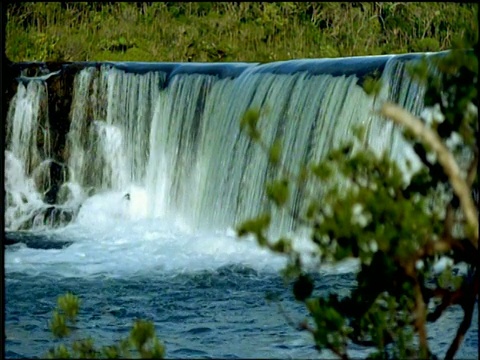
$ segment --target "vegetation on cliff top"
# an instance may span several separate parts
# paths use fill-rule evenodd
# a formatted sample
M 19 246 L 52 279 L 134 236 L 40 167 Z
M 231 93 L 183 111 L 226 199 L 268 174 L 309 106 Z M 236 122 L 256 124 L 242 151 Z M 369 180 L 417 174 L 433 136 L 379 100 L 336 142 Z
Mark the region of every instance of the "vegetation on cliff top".
M 291 2 L 266 3 L 242 2 L 161 2 L 141 3 L 109 2 L 14 2 L 7 7 L 6 54 L 11 61 L 169 61 L 181 62 L 244 61 L 264 62 L 300 58 L 314 58 L 371 55 L 447 50 L 454 40 L 463 37 L 474 28 L 476 4 L 439 3 L 377 2 L 328 3 L 320 2 L 295 3 Z

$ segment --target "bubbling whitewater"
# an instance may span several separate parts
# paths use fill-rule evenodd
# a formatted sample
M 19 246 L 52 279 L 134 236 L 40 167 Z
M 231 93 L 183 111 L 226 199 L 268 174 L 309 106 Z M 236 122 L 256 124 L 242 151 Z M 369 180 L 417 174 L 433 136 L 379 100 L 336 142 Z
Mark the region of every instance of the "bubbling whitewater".
M 157 219 L 138 218 L 138 213 L 131 214 L 140 203 L 129 207 L 128 201 L 120 193 L 108 192 L 92 196 L 84 202 L 74 223 L 61 229 L 43 232 L 44 236 L 51 241 L 66 240 L 74 240 L 71 245 L 62 249 L 39 250 L 30 248 L 22 244 L 13 245 L 14 251 L 5 253 L 5 268 L 7 275 L 14 273 L 24 273 L 30 275 L 42 274 L 51 276 L 91 278 L 101 274 L 114 278 L 126 278 L 139 275 L 193 273 L 203 270 L 213 271 L 222 266 L 237 263 L 259 270 L 276 271 L 284 264 L 283 260 L 272 256 L 265 251 L 258 250 L 250 240 L 239 242 L 232 233 L 192 233 L 168 223 Z M 132 195 L 142 196 L 133 190 Z

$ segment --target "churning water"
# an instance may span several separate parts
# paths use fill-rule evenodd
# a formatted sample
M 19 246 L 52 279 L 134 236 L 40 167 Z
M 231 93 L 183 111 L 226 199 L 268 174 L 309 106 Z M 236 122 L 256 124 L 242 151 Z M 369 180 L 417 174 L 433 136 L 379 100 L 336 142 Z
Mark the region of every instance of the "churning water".
M 19 77 L 16 94 L 10 103 L 6 127 L 5 172 L 5 226 L 8 237 L 17 243 L 5 247 L 6 357 L 41 357 L 54 342 L 47 325 L 58 296 L 70 290 L 81 297 L 82 307 L 74 337 L 93 336 L 99 345 L 106 345 L 126 335 L 135 317 L 154 321 L 158 336 L 166 343 L 167 357 L 238 358 L 325 358 L 333 354 L 316 352 L 311 337 L 290 327 L 279 306 L 296 322 L 308 316 L 278 274 L 286 259 L 259 248 L 252 239 L 237 239 L 233 227 L 244 219 L 271 208 L 263 194 L 264 182 L 274 176 L 259 148 L 251 145 L 239 126 L 241 116 L 250 106 L 262 109 L 259 125 L 268 144 L 280 136 L 284 146 L 283 161 L 288 169 L 295 172 L 300 164 L 321 159 L 329 149 L 352 136 L 352 126 L 362 124 L 367 128 L 369 144 L 378 151 L 386 150 L 400 162 L 414 156 L 397 130 L 373 114 L 375 102 L 363 93 L 358 81 L 370 70 L 380 68 L 384 85 L 380 97 L 400 103 L 416 114 L 422 110 L 421 91 L 405 73 L 405 56 L 386 56 L 332 60 L 302 60 L 268 64 L 139 64 L 110 63 L 87 65 L 75 74 L 68 117 L 69 124 L 61 154 L 54 151 L 57 132 L 51 130 L 48 81 L 62 72 L 34 78 Z M 348 262 L 335 267 L 321 266 L 316 281 L 316 293 L 346 292 L 353 286 L 356 263 Z M 453 307 L 429 331 L 435 352 L 444 353 L 462 311 Z M 463 357 L 477 356 L 478 324 L 472 324 L 459 355 Z M 273 227 L 280 234 L 296 230 L 291 218 L 273 209 L 276 219 Z M 294 209 L 302 210 L 304 189 L 293 189 Z M 351 345 L 350 355 L 364 358 L 370 350 Z M 294 246 L 308 251 L 310 245 L 300 234 Z M 276 293 L 279 299 L 272 303 L 265 300 L 266 292 Z M 62 174 L 51 175 L 54 164 Z

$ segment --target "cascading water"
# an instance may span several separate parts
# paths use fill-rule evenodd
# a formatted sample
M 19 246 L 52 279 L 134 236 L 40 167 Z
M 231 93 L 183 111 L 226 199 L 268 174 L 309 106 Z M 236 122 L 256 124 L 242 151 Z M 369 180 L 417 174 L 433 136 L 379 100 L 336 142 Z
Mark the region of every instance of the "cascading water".
M 16 94 L 11 102 L 7 117 L 5 163 L 5 188 L 6 192 L 5 205 L 5 228 L 15 230 L 23 226 L 35 226 L 40 221 L 36 216 L 41 208 L 45 207 L 41 194 L 46 191 L 50 185 L 50 180 L 48 172 L 48 164 L 51 159 L 49 126 L 48 117 L 47 89 L 42 80 L 37 81 L 31 81 L 26 84 L 20 81 Z
M 156 102 L 164 74 L 152 72 L 143 75 L 129 74 L 111 67 L 104 66 L 99 70 L 92 67 L 82 70 L 75 78 L 70 131 L 68 137 L 70 180 L 79 183 L 84 189 L 105 190 L 123 190 L 131 182 L 143 182 L 145 167 L 149 152 L 148 143 L 149 131 L 153 110 L 153 104 Z
M 65 153 L 61 155 L 68 171 L 63 187 L 76 188 L 70 194 L 77 206 L 89 196 L 106 191 L 129 193 L 135 188 L 144 201 L 136 206 L 135 213 L 181 223 L 192 229 L 225 229 L 269 207 L 264 195 L 264 183 L 274 176 L 261 149 L 251 144 L 246 136 L 240 132 L 240 117 L 250 107 L 261 109 L 260 128 L 267 144 L 280 137 L 284 149 L 282 161 L 289 171 L 296 172 L 301 164 L 319 160 L 333 147 L 351 136 L 353 125 L 366 125 L 369 145 L 379 151 L 388 150 L 394 158 L 402 158 L 409 150 L 392 124 L 373 115 L 374 100 L 366 95 L 358 84 L 357 74 L 346 71 L 344 75 L 316 69 L 326 67 L 321 59 L 268 64 L 223 64 L 219 71 L 202 64 L 191 69 L 187 63 L 173 68 L 134 73 L 114 64 L 85 67 L 75 75 Z M 33 181 L 36 168 L 53 157 L 49 148 L 47 97 L 45 79 L 40 78 L 19 84 L 17 94 L 10 104 L 7 132 L 7 152 L 24 170 L 24 182 Z M 421 110 L 420 91 L 406 75 L 404 60 L 394 56 L 371 57 L 384 63 L 382 78 L 384 85 L 380 98 L 394 100 L 416 114 Z M 19 190 L 13 190 L 10 179 L 7 183 L 7 229 L 19 229 L 17 218 L 29 218 L 17 197 Z M 37 206 L 42 206 L 42 197 L 48 189 L 49 176 L 44 176 L 45 182 L 22 189 L 35 199 Z M 278 213 L 274 227 L 287 232 L 295 226 L 292 219 Z M 302 210 L 303 189 L 293 189 L 294 209 Z M 14 166 L 7 163 L 6 176 L 11 178 Z M 354 67 L 356 60 L 350 59 L 346 66 Z M 359 62 L 369 62 L 369 58 L 360 58 Z

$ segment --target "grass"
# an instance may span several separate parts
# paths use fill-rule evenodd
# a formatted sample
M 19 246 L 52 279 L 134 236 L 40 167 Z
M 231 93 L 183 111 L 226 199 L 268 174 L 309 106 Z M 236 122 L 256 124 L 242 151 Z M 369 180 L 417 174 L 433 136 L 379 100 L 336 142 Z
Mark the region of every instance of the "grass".
M 450 48 L 453 40 L 468 36 L 476 15 L 476 4 L 436 3 L 255 3 L 248 2 L 230 3 L 176 3 L 172 2 L 146 3 L 91 3 L 27 2 L 23 3 L 10 3 L 7 9 L 6 54 L 11 61 L 133 61 L 183 62 L 252 61 L 264 62 L 300 58 L 314 58 L 387 54 L 426 51 L 438 51 Z

